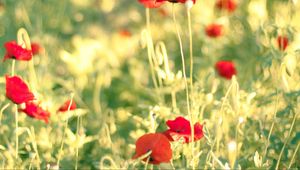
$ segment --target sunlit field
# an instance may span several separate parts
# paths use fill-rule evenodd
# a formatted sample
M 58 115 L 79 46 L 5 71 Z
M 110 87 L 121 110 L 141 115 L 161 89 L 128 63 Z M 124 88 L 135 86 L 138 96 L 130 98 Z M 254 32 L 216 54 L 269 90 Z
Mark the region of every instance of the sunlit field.
M 296 0 L 0 0 L 0 169 L 160 169 L 300 169 L 300 11 L 300 1 Z

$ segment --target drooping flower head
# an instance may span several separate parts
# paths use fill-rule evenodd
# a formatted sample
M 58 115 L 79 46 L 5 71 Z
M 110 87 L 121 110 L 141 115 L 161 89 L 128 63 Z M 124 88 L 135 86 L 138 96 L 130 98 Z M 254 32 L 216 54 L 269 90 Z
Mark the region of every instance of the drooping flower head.
M 190 0 L 156 0 L 156 2 L 163 2 L 167 1 L 173 3 L 185 3 Z M 197 0 L 192 0 L 195 5 L 196 1 Z
M 232 12 L 236 9 L 237 5 L 235 1 L 236 0 L 218 0 L 216 3 L 216 7 L 221 10 L 225 10 L 229 12 Z
M 68 108 L 71 112 L 71 110 L 75 110 L 77 108 L 76 104 L 74 100 L 67 100 L 58 110 L 58 111 L 63 112 L 69 111 L 68 110 Z M 70 110 L 69 108 L 70 106 Z
M 215 64 L 215 68 L 220 76 L 225 78 L 227 79 L 231 79 L 233 75 L 236 75 L 237 73 L 234 63 L 230 61 L 219 61 Z
M 140 4 L 141 2 L 142 6 L 143 4 L 145 8 L 157 8 L 161 6 L 164 2 L 162 2 L 164 1 L 160 2 L 156 0 L 138 0 Z
M 20 77 L 16 76 L 6 76 L 6 94 L 7 98 L 11 100 L 13 103 L 18 104 L 19 104 L 33 100 L 35 98 L 33 94 L 29 89 L 27 85 Z
M 50 115 L 50 113 L 46 110 L 45 110 L 36 103 L 33 101 L 29 101 L 31 102 L 26 102 L 25 104 L 25 108 L 22 108 L 18 110 L 25 113 L 28 115 L 28 116 L 39 120 L 43 120 L 46 123 L 48 123 Z
M 9 41 L 4 44 L 4 46 L 6 50 L 5 57 L 4 55 L 3 61 L 7 60 L 8 59 L 13 59 L 27 61 L 31 60 L 32 56 L 32 51 L 30 50 L 25 49 L 21 46 L 19 45 L 14 41 Z
M 187 143 L 192 142 L 192 135 L 190 121 L 189 121 L 183 117 L 178 117 L 174 120 L 168 120 L 166 123 L 169 128 L 168 130 L 164 132 L 165 136 L 171 141 L 177 141 L 181 139 L 184 139 L 184 143 Z M 194 141 L 200 140 L 203 136 L 203 126 L 198 122 L 194 124 Z
M 133 159 L 136 159 L 146 154 L 150 151 L 151 151 L 151 153 L 148 158 L 143 159 L 143 161 L 150 161 L 147 163 L 153 164 L 157 164 L 170 162 L 172 158 L 172 153 L 171 146 L 167 137 L 162 134 L 158 133 L 150 133 L 142 136 L 136 141 L 136 152 L 134 156 L 133 155 Z
M 278 36 L 277 38 L 277 42 L 279 49 L 283 51 L 287 48 L 289 41 L 287 37 L 285 36 Z
M 223 26 L 219 24 L 213 24 L 215 23 L 208 25 L 205 30 L 207 36 L 214 38 L 220 37 L 223 33 Z

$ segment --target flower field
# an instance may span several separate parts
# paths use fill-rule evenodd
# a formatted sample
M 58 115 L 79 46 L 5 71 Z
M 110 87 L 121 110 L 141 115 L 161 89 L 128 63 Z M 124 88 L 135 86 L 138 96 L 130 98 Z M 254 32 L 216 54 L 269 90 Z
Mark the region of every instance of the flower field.
M 300 169 L 300 164 L 300 21 L 300 2 L 296 0 L 101 0 L 0 0 L 0 108 L 0 169 L 254 169 Z

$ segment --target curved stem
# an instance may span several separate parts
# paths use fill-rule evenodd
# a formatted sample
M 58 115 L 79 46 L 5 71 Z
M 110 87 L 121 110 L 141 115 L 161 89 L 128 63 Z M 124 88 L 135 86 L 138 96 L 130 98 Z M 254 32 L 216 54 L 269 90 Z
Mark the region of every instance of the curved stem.
M 192 168 L 195 169 L 194 160 L 194 133 L 193 120 L 190 107 L 189 96 L 189 92 L 187 80 L 186 73 L 185 63 L 185 59 L 183 49 L 182 41 L 179 30 L 177 23 L 177 22 L 174 9 L 174 3 L 172 7 L 173 19 L 174 23 L 178 39 L 180 48 L 181 57 L 182 63 L 182 67 L 184 79 L 185 87 L 186 91 L 186 95 L 187 109 L 190 121 L 191 135 L 192 140 L 190 144 L 191 144 L 192 152 L 192 159 L 193 165 L 192 163 Z

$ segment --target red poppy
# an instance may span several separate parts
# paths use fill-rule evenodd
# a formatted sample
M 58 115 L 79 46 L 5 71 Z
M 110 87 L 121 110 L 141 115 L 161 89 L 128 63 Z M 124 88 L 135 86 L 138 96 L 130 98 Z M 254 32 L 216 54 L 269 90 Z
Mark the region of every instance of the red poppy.
M 74 100 L 73 99 L 71 103 L 71 100 L 67 100 L 58 110 L 58 111 L 63 112 L 65 112 L 69 110 L 74 110 L 77 108 L 76 104 Z M 70 109 L 69 108 L 70 106 Z
M 32 56 L 32 54 L 31 50 L 24 49 L 24 48 L 19 45 L 14 41 L 9 41 L 4 44 L 4 46 L 6 50 L 5 57 L 4 55 L 3 61 L 7 60 L 8 59 L 13 59 L 27 61 L 31 60 Z
M 191 130 L 190 121 L 189 121 L 183 117 L 178 117 L 174 120 L 168 120 L 166 123 L 169 128 L 167 131 L 163 132 L 166 137 L 171 141 L 175 141 L 179 140 L 183 138 L 185 143 L 193 142 L 192 141 L 192 137 Z M 194 141 L 200 140 L 203 136 L 203 126 L 198 122 L 194 124 Z
M 173 3 L 185 3 L 189 0 L 156 0 L 156 2 L 163 2 L 167 1 Z M 196 0 L 193 0 L 194 5 L 196 2 Z
M 237 5 L 235 1 L 233 0 L 218 0 L 216 3 L 216 7 L 221 10 L 227 10 L 228 12 L 232 12 L 236 9 Z
M 28 102 L 26 102 L 25 107 L 24 109 L 19 109 L 19 111 L 21 111 L 25 113 L 29 116 L 33 118 L 35 118 L 41 120 L 42 120 L 46 123 L 48 123 L 49 117 L 50 117 L 50 113 L 46 110 L 45 110 L 42 108 L 37 104 L 32 101 Z
M 19 104 L 30 101 L 34 99 L 34 96 L 32 92 L 31 92 L 26 84 L 20 77 L 16 76 L 6 76 L 6 96 L 13 102 L 17 104 Z
M 219 24 L 211 24 L 207 26 L 205 30 L 206 31 L 206 35 L 213 38 L 216 38 L 222 35 L 223 33 L 223 26 Z
M 132 36 L 132 34 L 129 30 L 125 29 L 123 29 L 119 31 L 119 35 L 123 37 L 126 37 L 127 38 Z
M 277 38 L 277 42 L 279 49 L 283 51 L 287 48 L 289 41 L 287 37 L 283 36 L 278 36 Z
M 43 47 L 42 47 L 37 43 L 31 43 L 31 46 L 32 54 L 35 55 L 39 54 L 44 50 Z
M 234 63 L 230 61 L 220 61 L 215 64 L 215 67 L 221 77 L 223 77 L 227 79 L 231 79 L 233 75 L 236 75 L 237 71 L 236 71 Z
M 141 136 L 136 142 L 136 153 L 133 157 L 133 159 L 139 158 L 140 157 L 146 154 L 147 152 L 152 151 L 148 158 L 142 160 L 146 162 L 148 160 L 150 164 L 157 164 L 170 162 L 172 158 L 172 153 L 171 146 L 167 137 L 166 138 L 163 134 L 157 133 L 151 133 Z
M 145 8 L 156 8 L 160 7 L 163 3 L 164 2 L 159 2 L 155 0 L 137 0 L 143 5 L 144 5 Z

